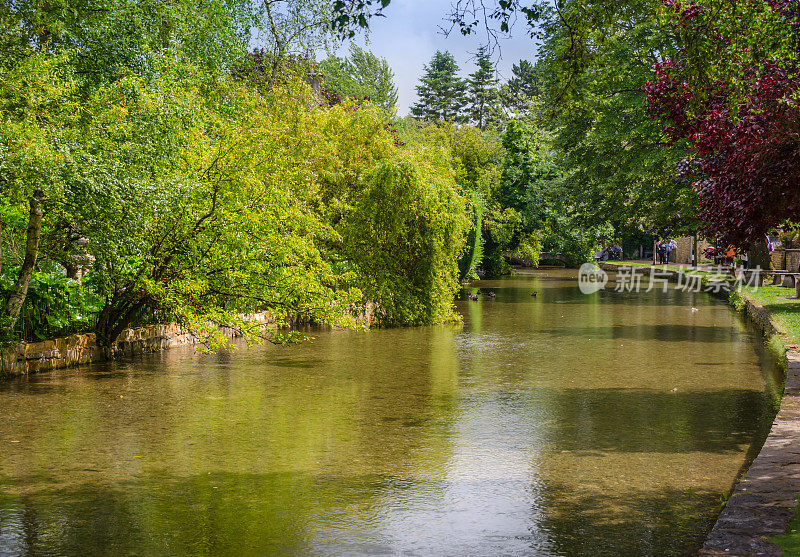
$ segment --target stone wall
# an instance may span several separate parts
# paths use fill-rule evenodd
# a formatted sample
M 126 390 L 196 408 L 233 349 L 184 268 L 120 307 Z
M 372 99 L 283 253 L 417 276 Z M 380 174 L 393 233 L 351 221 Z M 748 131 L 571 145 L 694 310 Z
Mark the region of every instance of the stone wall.
M 693 240 L 691 236 L 684 236 L 678 238 L 676 241 L 677 246 L 675 250 L 673 250 L 674 258 L 671 258 L 672 261 L 681 264 L 687 263 L 691 264 L 692 260 L 691 260 Z
M 785 270 L 796 271 L 800 268 L 800 249 L 776 249 L 771 255 L 771 260 L 772 268 Z
M 785 249 L 786 257 L 786 270 L 797 271 L 800 267 L 800 249 Z
M 702 555 L 772 556 L 778 557 L 783 554 L 782 550 L 768 541 L 769 537 L 786 533 L 788 524 L 795 513 L 800 485 L 800 409 L 800 353 L 788 340 L 787 336 L 771 319 L 768 310 L 752 300 L 745 300 L 744 310 L 751 321 L 764 332 L 765 336 L 778 335 L 786 349 L 786 377 L 780 407 L 766 440 L 744 476 L 735 486 L 733 492 L 700 551 Z
M 0 375 L 18 375 L 52 370 L 101 361 L 110 353 L 115 356 L 127 356 L 158 351 L 174 347 L 194 344 L 198 341 L 195 336 L 176 323 L 148 325 L 124 330 L 109 351 L 98 345 L 94 333 L 78 334 L 56 339 L 27 343 L 19 343 L 0 351 Z M 266 326 L 274 324 L 274 318 L 266 312 L 248 316 Z M 223 329 L 230 338 L 237 337 L 236 332 L 230 329 Z
M 785 250 L 781 249 L 773 251 L 770 255 L 771 263 L 771 269 L 785 270 Z

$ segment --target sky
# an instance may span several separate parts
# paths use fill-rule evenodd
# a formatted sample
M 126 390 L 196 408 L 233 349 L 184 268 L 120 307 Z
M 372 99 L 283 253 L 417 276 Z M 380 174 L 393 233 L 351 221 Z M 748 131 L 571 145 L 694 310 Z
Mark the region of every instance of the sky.
M 398 115 L 403 116 L 409 114 L 409 108 L 417 99 L 415 89 L 423 72 L 423 65 L 427 64 L 437 50 L 448 50 L 453 54 L 461 69 L 461 78 L 475 71 L 475 53 L 482 42 L 486 43 L 486 33 L 464 37 L 456 30 L 446 38 L 438 28 L 448 24 L 442 19 L 449 13 L 452 0 L 392 0 L 385 12 L 386 18 L 371 18 L 369 38 L 360 37 L 355 41 L 361 46 L 367 48 L 379 57 L 385 58 L 395 74 L 395 82 L 398 88 Z M 501 40 L 499 49 L 494 55 L 500 78 L 505 81 L 511 74 L 512 65 L 522 59 L 533 61 L 535 57 L 535 43 L 528 35 L 524 22 L 519 22 L 512 30 L 512 38 Z M 340 56 L 347 54 L 347 45 L 338 51 Z

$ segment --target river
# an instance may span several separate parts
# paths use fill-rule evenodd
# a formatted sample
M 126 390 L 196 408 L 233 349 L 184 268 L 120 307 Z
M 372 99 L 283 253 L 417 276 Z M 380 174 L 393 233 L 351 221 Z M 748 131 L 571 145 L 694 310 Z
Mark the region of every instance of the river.
M 766 434 L 777 407 L 779 373 L 759 349 L 755 335 L 725 303 L 704 294 L 676 290 L 618 293 L 609 288 L 591 295 L 580 294 L 575 272 L 552 269 L 474 285 L 494 290 L 497 297 L 458 301 L 464 324 L 392 330 L 316 332 L 313 342 L 292 346 L 264 345 L 220 355 L 201 354 L 191 348 L 0 382 L 0 555 L 477 555 L 678 555 L 694 552 L 712 526 L 723 497 Z

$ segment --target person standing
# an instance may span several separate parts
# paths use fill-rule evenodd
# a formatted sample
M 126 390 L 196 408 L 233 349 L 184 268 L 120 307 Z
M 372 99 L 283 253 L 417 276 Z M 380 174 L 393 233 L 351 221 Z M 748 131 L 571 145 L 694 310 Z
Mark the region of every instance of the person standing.
M 735 249 L 733 245 L 728 245 L 725 252 L 725 260 L 726 264 L 731 264 L 731 266 L 734 262 L 735 254 Z

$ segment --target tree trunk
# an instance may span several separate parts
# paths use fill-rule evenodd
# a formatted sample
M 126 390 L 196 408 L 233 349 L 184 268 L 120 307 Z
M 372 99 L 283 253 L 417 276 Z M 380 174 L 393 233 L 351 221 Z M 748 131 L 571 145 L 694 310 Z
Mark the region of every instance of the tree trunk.
M 30 210 L 24 260 L 12 293 L 7 303 L 6 314 L 10 319 L 7 326 L 10 330 L 15 326 L 27 295 L 29 285 L 38 256 L 41 233 L 41 226 L 44 213 L 43 204 L 44 193 L 40 190 L 36 190 L 30 200 Z
M 122 331 L 128 327 L 147 304 L 147 298 L 139 298 L 132 301 L 116 295 L 110 299 L 107 299 L 105 305 L 101 311 L 95 331 L 98 343 L 105 348 L 107 356 L 113 356 L 111 349 Z
M 748 255 L 749 268 L 754 268 L 759 265 L 761 269 L 771 269 L 771 259 L 765 240 L 761 240 L 755 242 L 749 246 Z

